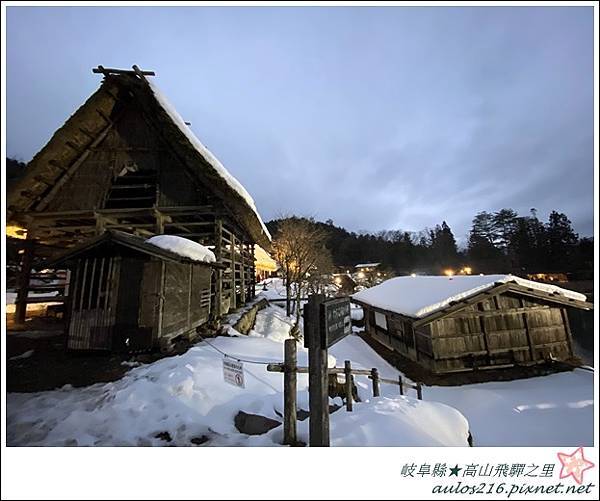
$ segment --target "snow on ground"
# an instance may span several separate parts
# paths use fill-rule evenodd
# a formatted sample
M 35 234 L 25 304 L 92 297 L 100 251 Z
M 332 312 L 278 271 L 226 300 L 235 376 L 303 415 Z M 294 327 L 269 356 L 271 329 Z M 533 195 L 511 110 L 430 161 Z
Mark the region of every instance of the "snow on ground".
M 423 386 L 423 400 L 444 403 L 457 409 L 467 418 L 476 446 L 593 446 L 593 411 L 594 407 L 593 392 L 593 372 L 578 369 L 571 372 L 563 372 L 541 377 L 449 387 L 441 386 Z M 338 359 L 338 365 L 342 365 L 344 360 L 352 360 L 352 367 L 368 369 L 378 367 L 381 377 L 396 379 L 400 372 L 380 358 L 360 337 L 353 335 L 344 339 L 330 349 L 330 353 Z M 365 376 L 356 376 L 355 380 L 361 397 L 368 397 L 371 390 L 371 381 Z M 381 396 L 391 397 L 399 393 L 398 386 L 381 384 Z M 405 388 L 405 394 L 415 396 L 414 390 Z
M 505 382 L 493 382 L 457 387 L 427 387 L 423 390 L 424 398 L 446 403 L 460 410 L 468 418 L 476 446 L 594 446 L 594 420 L 593 372 L 578 369 L 572 372 L 563 372 L 546 376 Z
M 155 246 L 175 253 L 181 256 L 186 257 L 194 261 L 214 263 L 216 260 L 214 253 L 209 249 L 201 244 L 185 238 L 174 235 L 156 235 L 146 240 L 146 242 Z
M 15 301 L 16 303 L 17 293 L 15 292 L 6 292 L 6 298 L 5 302 L 6 306 L 6 313 L 14 313 L 16 308 Z M 54 302 L 49 302 L 47 303 L 33 303 L 27 305 L 27 310 L 30 311 L 45 309 L 47 306 L 61 304 Z M 31 292 L 28 293 L 28 297 L 33 297 L 33 298 L 42 296 L 44 297 L 57 296 L 59 292 L 53 291 L 55 292 L 45 292 L 41 293 Z
M 444 276 L 403 276 L 390 279 L 374 287 L 355 293 L 352 297 L 362 302 L 401 314 L 417 318 L 421 318 L 447 306 L 453 302 L 459 301 L 493 287 L 499 283 L 509 283 L 513 282 L 519 285 L 553 294 L 557 294 L 580 301 L 587 301 L 586 296 L 582 294 L 552 285 L 528 280 L 512 275 L 467 275 L 450 277 Z
M 82 388 L 64 387 L 58 390 L 29 394 L 7 394 L 7 441 L 9 445 L 167 445 L 156 435 L 167 431 L 172 439 L 171 445 L 190 445 L 191 439 L 203 436 L 209 437 L 208 445 L 254 445 L 273 446 L 281 443 L 282 428 L 278 427 L 267 434 L 253 437 L 240 434 L 234 426 L 234 418 L 238 411 L 257 414 L 281 421 L 283 376 L 279 373 L 268 373 L 265 366 L 244 362 L 245 389 L 226 384 L 223 380 L 221 351 L 233 357 L 265 363 L 282 361 L 284 342 L 292 321 L 283 314 L 281 308 L 271 306 L 259 312 L 254 330 L 247 336 L 221 337 L 199 343 L 184 354 L 134 368 L 119 381 Z M 445 405 L 394 395 L 384 398 L 365 398 L 365 403 L 357 403 L 353 414 L 341 409 L 331 416 L 331 444 L 343 446 L 376 445 L 466 445 L 468 424 L 460 413 Z M 298 374 L 298 406 L 308 409 L 307 374 Z M 299 423 L 299 440 L 308 441 L 308 420 Z M 298 365 L 308 365 L 307 351 L 299 346 Z M 332 355 L 329 360 L 331 367 L 337 363 Z
M 156 434 L 167 431 L 172 438 L 171 445 L 190 445 L 190 439 L 206 435 L 209 439 L 206 445 L 275 446 L 282 441 L 282 426 L 260 436 L 243 435 L 234 427 L 234 416 L 241 410 L 281 421 L 283 374 L 266 372 L 266 366 L 244 362 L 245 390 L 223 382 L 221 350 L 233 357 L 265 363 L 280 362 L 283 356 L 283 343 L 293 322 L 279 306 L 270 306 L 258 313 L 254 329 L 246 336 L 236 335 L 236 330 L 228 329 L 235 337 L 220 337 L 199 343 L 184 354 L 133 368 L 119 381 L 76 389 L 68 386 L 58 390 L 31 394 L 7 394 L 7 443 L 13 445 L 167 445 Z M 362 403 L 356 403 L 352 414 L 341 409 L 331 415 L 331 444 L 339 446 L 384 445 L 466 445 L 467 425 L 477 446 L 593 446 L 593 373 L 581 369 L 542 377 L 450 387 L 423 387 L 423 401 L 416 400 L 414 390 L 406 389 L 402 398 L 396 385 L 381 383 L 381 398 L 372 398 L 371 381 L 365 376 L 354 377 Z M 397 380 L 400 373 L 377 354 L 358 335 L 352 334 L 330 348 L 329 366 L 343 366 L 344 360 L 351 360 L 354 368 L 367 369 L 378 368 L 381 377 Z M 308 410 L 307 374 L 298 374 L 298 406 Z M 275 280 L 258 297 L 281 297 L 281 280 Z M 308 420 L 297 423 L 299 440 L 308 441 Z M 298 364 L 307 366 L 307 351 L 299 345 Z
M 258 284 L 256 289 L 258 294 L 263 297 L 269 300 L 285 300 L 286 296 L 286 292 L 284 284 L 282 278 L 269 278 Z
M 363 320 L 364 316 L 363 308 L 357 304 L 351 303 L 351 316 L 352 320 L 356 320 L 357 321 Z

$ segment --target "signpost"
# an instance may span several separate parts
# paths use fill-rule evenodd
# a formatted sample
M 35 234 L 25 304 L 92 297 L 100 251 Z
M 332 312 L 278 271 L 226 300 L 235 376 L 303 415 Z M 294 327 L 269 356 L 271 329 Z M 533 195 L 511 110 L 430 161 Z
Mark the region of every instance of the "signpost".
M 245 388 L 245 382 L 244 378 L 243 363 L 235 361 L 231 359 L 223 358 L 223 373 L 225 382 L 241 388 Z
M 351 326 L 350 302 L 348 298 L 338 298 L 325 301 L 320 305 L 321 315 L 321 320 L 323 333 L 322 338 L 322 346 L 327 349 L 351 333 L 352 324 Z
M 351 333 L 350 298 L 339 298 L 326 300 L 324 295 L 316 294 L 310 296 L 304 310 L 304 343 L 309 352 L 309 405 L 310 409 L 309 424 L 309 445 L 319 447 L 329 447 L 329 408 L 328 385 L 327 349 Z

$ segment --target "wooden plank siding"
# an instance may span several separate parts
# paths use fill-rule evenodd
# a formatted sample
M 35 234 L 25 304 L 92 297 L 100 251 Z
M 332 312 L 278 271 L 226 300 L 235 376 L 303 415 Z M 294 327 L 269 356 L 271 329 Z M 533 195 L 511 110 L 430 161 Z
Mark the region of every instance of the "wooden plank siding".
M 464 303 L 461 309 L 453 306 L 451 311 L 442 316 L 436 313 L 432 320 L 411 318 L 359 302 L 365 310 L 365 332 L 387 347 L 437 373 L 470 370 L 480 367 L 501 366 L 520 364 L 529 365 L 553 358 L 563 360 L 572 356 L 572 344 L 566 310 L 563 304 L 557 304 L 545 298 L 537 298 L 501 287 L 494 293 L 487 293 Z M 386 317 L 387 329 L 375 323 L 375 312 Z

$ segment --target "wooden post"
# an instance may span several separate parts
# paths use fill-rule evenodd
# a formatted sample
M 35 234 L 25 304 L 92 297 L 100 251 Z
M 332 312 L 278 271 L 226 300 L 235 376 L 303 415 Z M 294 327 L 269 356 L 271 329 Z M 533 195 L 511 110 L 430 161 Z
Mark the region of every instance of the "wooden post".
M 527 317 L 527 313 L 525 309 L 525 303 L 523 298 L 520 298 L 519 301 L 520 307 L 524 310 L 522 314 L 522 318 L 525 331 L 529 348 L 531 362 L 534 362 L 536 360 L 535 351 L 535 347 L 533 343 L 531 334 L 528 323 Z
M 416 385 L 417 396 L 418 400 L 422 400 L 422 386 L 420 382 L 417 382 Z
M 17 295 L 15 310 L 15 324 L 24 324 L 26 319 L 27 303 L 31 270 L 32 269 L 34 246 L 33 240 L 28 238 L 22 243 L 24 244 L 18 280 L 19 287 Z
M 104 217 L 100 214 L 98 212 L 94 212 L 95 222 L 96 231 L 96 235 L 100 235 L 101 234 L 105 231 L 106 221 Z
M 296 431 L 297 418 L 297 348 L 295 339 L 286 339 L 284 345 L 284 441 L 284 445 L 294 446 L 297 442 L 297 429 Z
M 157 209 L 155 208 L 153 212 L 155 219 L 155 231 L 157 235 L 161 235 L 164 234 L 165 230 L 165 218 L 163 214 Z
M 240 244 L 241 259 L 240 274 L 240 300 L 242 304 L 246 304 L 246 271 L 247 259 L 246 244 L 242 241 Z
M 371 373 L 373 389 L 373 397 L 380 397 L 379 376 L 378 369 L 376 368 L 372 368 Z
M 237 293 L 236 270 L 236 258 L 235 254 L 236 250 L 236 238 L 232 231 L 230 242 L 231 274 L 231 301 L 230 305 L 231 310 L 235 310 L 237 307 Z
M 322 347 L 321 340 L 322 334 L 320 328 L 320 305 L 325 299 L 325 295 L 310 295 L 304 311 L 304 333 L 305 345 L 309 350 L 309 405 L 310 409 L 309 432 L 309 443 L 310 447 L 329 446 L 329 415 L 327 349 Z
M 251 297 L 253 300 L 256 295 L 256 281 L 255 258 L 255 244 L 251 243 L 250 246 L 251 269 Z
M 214 315 L 215 319 L 220 317 L 222 314 L 222 297 L 223 275 L 223 270 L 219 267 L 215 273 L 215 296 Z M 215 221 L 215 255 L 217 263 L 222 263 L 222 221 L 220 218 Z
M 402 395 L 404 394 L 403 389 L 403 382 L 402 375 L 399 375 L 399 389 L 400 395 Z
M 572 358 L 573 354 L 573 342 L 571 329 L 566 308 L 561 308 L 560 310 L 563 323 L 567 341 L 568 343 L 569 353 Z
M 352 412 L 353 408 L 352 385 L 352 376 L 351 361 L 347 360 L 344 363 L 345 382 L 346 404 L 346 408 L 347 412 Z

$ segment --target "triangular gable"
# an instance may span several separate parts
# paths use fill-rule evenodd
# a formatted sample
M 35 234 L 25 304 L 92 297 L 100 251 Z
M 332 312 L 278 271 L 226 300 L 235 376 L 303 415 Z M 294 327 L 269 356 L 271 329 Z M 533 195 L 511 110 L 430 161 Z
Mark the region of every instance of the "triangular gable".
M 270 236 L 256 208 L 254 201 L 243 187 L 201 143 L 154 84 L 139 76 L 125 75 L 107 75 L 99 89 L 86 101 L 52 137 L 45 147 L 32 159 L 22 180 L 16 184 L 8 195 L 8 206 L 7 217 L 9 221 L 20 213 L 31 211 L 43 211 L 53 196 L 73 175 L 90 154 L 90 150 L 102 142 L 118 122 L 123 93 L 135 96 L 156 129 L 192 175 L 196 175 L 201 182 L 218 197 L 242 225 L 254 241 L 266 248 L 270 247 Z

